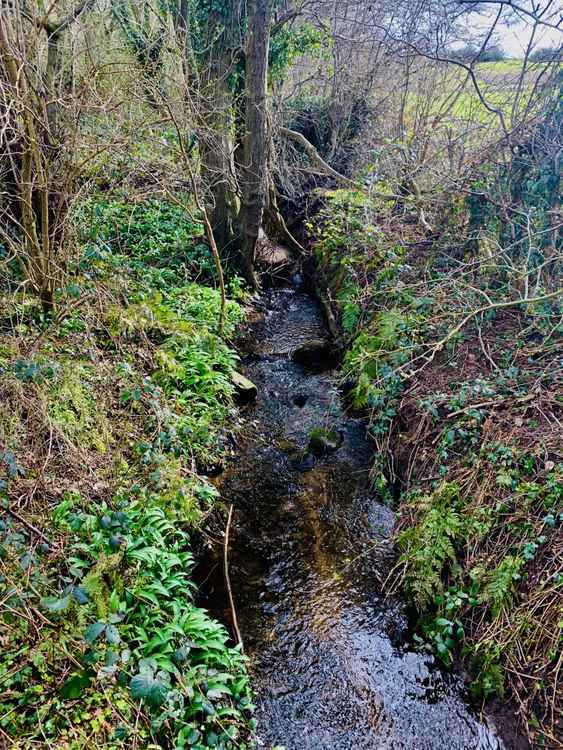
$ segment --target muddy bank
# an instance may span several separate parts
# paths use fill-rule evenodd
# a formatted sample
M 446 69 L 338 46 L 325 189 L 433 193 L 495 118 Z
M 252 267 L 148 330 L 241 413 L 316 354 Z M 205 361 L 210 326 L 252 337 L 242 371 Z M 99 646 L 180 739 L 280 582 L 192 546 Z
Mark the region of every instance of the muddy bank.
M 240 456 L 217 481 L 224 499 L 235 507 L 230 556 L 231 578 L 240 627 L 252 666 L 260 737 L 267 749 L 280 744 L 288 750 L 344 750 L 353 749 L 466 750 L 517 748 L 515 743 L 506 744 L 468 708 L 461 679 L 441 673 L 431 655 L 416 653 L 408 648 L 408 624 L 402 603 L 383 598 L 381 587 L 393 558 L 389 540 L 395 520 L 390 510 L 378 502 L 367 479 L 374 452 L 362 421 L 346 413 L 335 382 L 331 359 L 311 365 L 293 361 L 292 354 L 307 342 L 328 339 L 321 308 L 310 295 L 289 287 L 266 292 L 251 322 L 245 344 L 244 372 L 258 387 L 257 403 L 246 409 Z M 332 450 L 314 455 L 307 450 L 311 431 L 321 428 L 339 437 Z

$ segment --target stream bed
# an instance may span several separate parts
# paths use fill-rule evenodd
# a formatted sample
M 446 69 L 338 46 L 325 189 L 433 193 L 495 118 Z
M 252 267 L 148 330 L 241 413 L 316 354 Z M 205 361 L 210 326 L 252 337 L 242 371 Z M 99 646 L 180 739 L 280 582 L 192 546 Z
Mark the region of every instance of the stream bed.
M 361 420 L 347 413 L 330 367 L 306 367 L 291 360 L 294 350 L 307 342 L 329 338 L 318 301 L 304 291 L 287 287 L 266 291 L 251 319 L 244 345 L 243 371 L 258 386 L 258 401 L 245 409 L 239 456 L 216 482 L 226 503 L 235 505 L 230 547 L 230 575 L 239 623 L 255 686 L 259 738 L 267 750 L 279 746 L 289 750 L 512 750 L 469 709 L 461 678 L 442 673 L 431 655 L 412 651 L 404 605 L 383 597 L 382 585 L 393 561 L 390 540 L 394 522 L 393 513 L 379 501 L 368 483 L 374 448 Z M 310 431 L 320 427 L 330 428 L 342 443 L 336 451 L 317 458 L 305 452 Z

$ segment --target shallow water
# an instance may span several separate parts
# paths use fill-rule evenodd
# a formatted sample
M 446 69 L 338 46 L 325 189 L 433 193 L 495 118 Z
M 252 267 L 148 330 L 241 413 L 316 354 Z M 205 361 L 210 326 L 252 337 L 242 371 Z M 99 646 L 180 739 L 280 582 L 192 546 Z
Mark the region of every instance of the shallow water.
M 497 750 L 508 747 L 467 708 L 460 679 L 442 674 L 431 655 L 409 651 L 406 619 L 401 603 L 384 599 L 381 591 L 392 557 L 389 541 L 394 515 L 377 501 L 367 479 L 374 452 L 362 422 L 346 413 L 330 371 L 312 373 L 290 360 L 291 351 L 305 341 L 328 336 L 320 309 L 314 298 L 293 289 L 278 289 L 267 292 L 250 326 L 244 372 L 258 385 L 258 402 L 247 410 L 240 456 L 219 481 L 223 497 L 235 507 L 230 556 L 231 581 L 245 649 L 251 659 L 260 737 L 266 749 L 279 745 L 289 750 L 399 750 Z M 306 448 L 309 430 L 322 425 L 340 432 L 344 442 L 336 453 L 305 465 L 297 451 Z

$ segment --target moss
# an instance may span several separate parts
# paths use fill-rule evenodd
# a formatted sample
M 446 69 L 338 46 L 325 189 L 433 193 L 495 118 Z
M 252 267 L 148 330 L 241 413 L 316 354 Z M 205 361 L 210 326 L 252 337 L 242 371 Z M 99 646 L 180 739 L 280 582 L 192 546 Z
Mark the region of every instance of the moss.
M 0 368 L 7 366 L 10 362 L 17 354 L 17 350 L 15 346 L 12 342 L 7 342 L 5 343 L 0 343 Z
M 148 743 L 150 718 L 158 719 L 162 746 L 171 746 L 189 719 L 208 726 L 203 735 L 220 737 L 224 725 L 249 738 L 250 695 L 243 657 L 229 646 L 226 632 L 193 604 L 191 532 L 206 520 L 217 493 L 197 472 L 197 467 L 218 464 L 226 454 L 224 432 L 235 427 L 232 375 L 238 358 L 228 342 L 244 312 L 236 302 L 227 303 L 227 341 L 216 332 L 222 298 L 216 290 L 189 283 L 191 262 L 183 239 L 171 256 L 146 214 L 136 210 L 134 231 L 129 232 L 129 207 L 119 206 L 123 220 L 114 233 L 110 216 L 104 227 L 110 243 L 100 236 L 93 216 L 91 244 L 84 248 L 89 278 L 76 278 L 77 286 L 88 286 L 93 279 L 103 279 L 103 291 L 81 300 L 80 318 L 54 319 L 46 326 L 43 317 L 27 315 L 25 325 L 0 330 L 0 445 L 9 456 L 0 469 L 1 500 L 5 489 L 19 496 L 35 478 L 44 480 L 46 489 L 26 504 L 25 514 L 50 543 L 35 544 L 15 520 L 0 521 L 0 576 L 14 592 L 9 604 L 15 614 L 0 620 L 0 640 L 8 646 L 0 661 L 5 690 L 0 697 L 0 725 L 21 749 L 34 742 L 77 748 L 130 746 L 129 731 L 138 731 L 140 744 Z M 202 645 L 190 651 L 180 683 L 183 693 L 199 696 L 199 677 L 208 668 L 225 675 L 233 691 L 210 697 L 219 710 L 208 716 L 195 704 L 176 727 L 154 706 L 142 705 L 138 725 L 131 721 L 133 689 L 117 682 L 142 671 L 141 660 L 149 655 L 171 664 L 169 655 L 189 641 Z M 48 614 L 34 623 L 29 613 L 41 608 Z M 225 701 L 229 701 L 228 717 L 218 723 Z M 165 210 L 149 215 L 155 220 L 170 217 Z M 145 632 L 151 647 L 140 645 Z M 184 669 L 174 662 L 174 675 Z M 169 688 L 175 676 L 160 685 Z
M 179 517 L 189 527 L 195 527 L 200 523 L 203 514 L 191 480 L 187 479 L 185 470 L 180 459 L 169 456 L 161 456 L 158 467 L 151 475 L 151 481 L 158 494 L 158 502 L 171 517 Z
M 55 427 L 75 446 L 90 448 L 103 453 L 107 452 L 111 439 L 110 427 L 102 404 L 95 394 L 92 383 L 92 374 L 87 367 L 68 362 L 63 365 L 56 380 L 50 384 L 47 393 L 47 412 Z
M 83 585 L 88 594 L 95 606 L 99 618 L 103 620 L 107 619 L 109 611 L 109 598 L 111 593 L 114 588 L 120 588 L 120 578 L 118 574 L 118 570 L 123 560 L 123 552 L 117 552 L 109 555 L 102 555 L 93 568 L 83 580 Z
M 314 428 L 309 434 L 309 442 L 308 446 L 310 451 L 317 456 L 321 456 L 336 451 L 339 447 L 342 441 L 341 437 L 336 431 L 325 428 Z
M 2 389 L 0 393 L 0 444 L 6 449 L 13 451 L 18 451 L 26 439 L 27 429 L 22 414 L 22 396 L 23 386 L 17 381 L 5 381 L 2 385 Z

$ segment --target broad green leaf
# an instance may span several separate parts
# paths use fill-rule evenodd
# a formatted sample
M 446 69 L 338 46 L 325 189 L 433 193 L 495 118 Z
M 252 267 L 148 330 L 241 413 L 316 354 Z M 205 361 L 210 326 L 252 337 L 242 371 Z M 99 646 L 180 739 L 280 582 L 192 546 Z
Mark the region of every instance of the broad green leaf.
M 132 678 L 130 684 L 131 694 L 134 699 L 139 699 L 144 700 L 149 706 L 157 707 L 161 705 L 165 702 L 168 689 L 168 685 L 163 681 L 149 672 L 144 672 L 136 675 Z
M 86 631 L 84 635 L 85 640 L 89 643 L 93 643 L 101 634 L 106 628 L 106 624 L 102 621 L 98 621 L 89 626 Z
M 63 697 L 71 700 L 75 700 L 81 696 L 86 689 L 90 686 L 92 678 L 91 673 L 84 671 L 73 675 L 67 680 L 65 682 L 60 689 L 60 692 Z
M 121 639 L 118 630 L 116 626 L 110 623 L 105 629 L 105 634 L 107 642 L 114 645 L 119 643 Z
M 57 613 L 65 611 L 69 606 L 71 602 L 71 595 L 67 595 L 61 598 L 57 597 L 44 597 L 40 600 L 42 606 L 50 612 Z
M 86 590 L 82 585 L 72 586 L 72 596 L 76 602 L 80 604 L 84 604 L 88 603 L 90 599 Z

